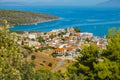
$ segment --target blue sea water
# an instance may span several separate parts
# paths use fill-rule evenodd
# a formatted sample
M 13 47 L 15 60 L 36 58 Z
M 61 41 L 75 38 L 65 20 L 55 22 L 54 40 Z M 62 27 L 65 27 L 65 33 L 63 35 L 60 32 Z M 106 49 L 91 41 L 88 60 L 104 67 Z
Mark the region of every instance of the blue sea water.
M 87 8 L 79 7 L 54 7 L 56 6 L 50 7 L 36 6 L 32 7 L 34 6 L 11 6 L 5 7 L 0 6 L 0 9 L 13 10 L 21 10 L 25 11 L 34 12 L 43 13 L 53 15 L 58 17 L 61 19 L 54 21 L 50 22 L 38 23 L 36 26 L 35 24 L 29 25 L 13 26 L 15 27 L 10 28 L 10 30 L 28 31 L 46 31 L 44 32 L 50 31 L 54 29 L 64 28 L 65 30 L 65 28 L 74 27 L 80 28 L 82 32 L 90 32 L 94 34 L 95 36 L 99 36 L 103 37 L 103 36 L 107 35 L 109 29 L 111 29 L 113 27 L 120 28 L 120 9 L 118 8 L 91 8 L 85 7 Z

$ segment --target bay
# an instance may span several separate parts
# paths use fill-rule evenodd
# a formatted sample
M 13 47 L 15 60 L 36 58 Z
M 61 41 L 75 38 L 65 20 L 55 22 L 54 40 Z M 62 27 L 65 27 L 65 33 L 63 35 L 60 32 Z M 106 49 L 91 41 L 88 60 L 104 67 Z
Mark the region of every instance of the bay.
M 87 7 L 66 7 L 48 6 L 4 6 L 0 6 L 0 9 L 3 10 L 19 10 L 31 12 L 36 12 L 41 13 L 48 14 L 59 17 L 59 20 L 48 22 L 41 23 L 29 25 L 18 25 L 11 28 L 10 29 L 10 30 L 27 31 L 42 31 L 46 32 L 50 31 L 54 29 L 59 29 L 63 28 L 65 29 L 70 27 L 74 27 L 81 28 L 79 29 L 83 32 L 88 32 L 92 33 L 96 36 L 98 36 L 102 37 L 106 35 L 107 35 L 109 29 L 111 29 L 113 27 L 120 28 L 120 9 L 118 8 L 103 8 Z

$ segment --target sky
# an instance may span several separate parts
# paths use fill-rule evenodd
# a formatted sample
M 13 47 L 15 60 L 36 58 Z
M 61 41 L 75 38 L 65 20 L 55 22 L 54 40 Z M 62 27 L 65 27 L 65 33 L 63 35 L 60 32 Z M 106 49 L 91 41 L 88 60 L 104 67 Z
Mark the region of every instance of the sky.
M 35 5 L 60 5 L 63 6 L 61 5 L 66 6 L 88 6 L 95 5 L 102 2 L 107 1 L 109 0 L 0 0 L 0 4 L 3 5 L 19 5 L 17 4 L 26 5 L 32 5 L 30 4 Z

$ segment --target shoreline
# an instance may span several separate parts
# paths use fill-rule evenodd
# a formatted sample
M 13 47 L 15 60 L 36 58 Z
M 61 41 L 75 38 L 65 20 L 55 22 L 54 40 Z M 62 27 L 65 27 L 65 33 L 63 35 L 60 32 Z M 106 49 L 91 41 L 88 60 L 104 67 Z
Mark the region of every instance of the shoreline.
M 35 30 L 29 31 L 17 30 L 10 30 L 10 32 L 15 32 L 19 34 L 20 31 L 20 33 L 29 32 L 30 33 L 41 32 L 45 33 L 50 32 L 53 30 L 58 30 L 63 28 L 58 28 L 60 29 L 53 29 L 50 31 L 45 32 L 47 31 L 41 31 L 37 30 L 39 31 Z M 97 37 L 102 38 L 106 37 L 108 35 L 101 36 L 95 35 L 93 32 L 92 34 Z M 81 31 L 83 32 L 79 32 L 82 33 L 90 33 L 92 32 Z M 65 30 L 64 27 L 63 29 Z M 74 27 L 73 26 L 73 28 L 74 28 Z
M 18 26 L 31 25 L 35 25 L 48 22 L 56 21 L 62 19 L 60 18 L 56 18 L 58 19 L 53 19 L 40 21 L 33 23 L 28 24 L 24 24 L 14 25 L 10 27 L 9 28 L 10 31 L 15 31 L 18 32 L 16 31 L 20 32 L 18 31 L 22 32 L 20 31 L 25 32 L 27 31 L 23 30 L 10 30 L 10 28 L 14 28 L 14 27 Z M 48 32 L 50 31 L 45 31 L 35 30 L 31 30 L 26 32 Z M 107 35 L 99 36 L 94 34 L 95 36 L 100 37 L 105 37 Z M 86 32 L 86 31 L 85 30 L 85 32 Z
M 35 22 L 34 23 L 22 24 L 14 25 L 10 26 L 10 28 L 9 29 L 14 27 L 17 26 L 30 25 L 36 24 L 34 25 L 41 23 L 50 22 L 58 20 L 60 20 L 60 18 L 57 19 L 54 19 L 41 21 Z

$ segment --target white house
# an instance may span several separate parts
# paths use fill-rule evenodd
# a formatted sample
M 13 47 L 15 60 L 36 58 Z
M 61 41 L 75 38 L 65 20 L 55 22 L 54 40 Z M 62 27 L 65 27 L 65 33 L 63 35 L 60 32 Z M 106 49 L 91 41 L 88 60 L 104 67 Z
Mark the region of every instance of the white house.
M 31 39 L 36 39 L 37 37 L 37 35 L 35 34 L 30 34 L 27 36 Z

